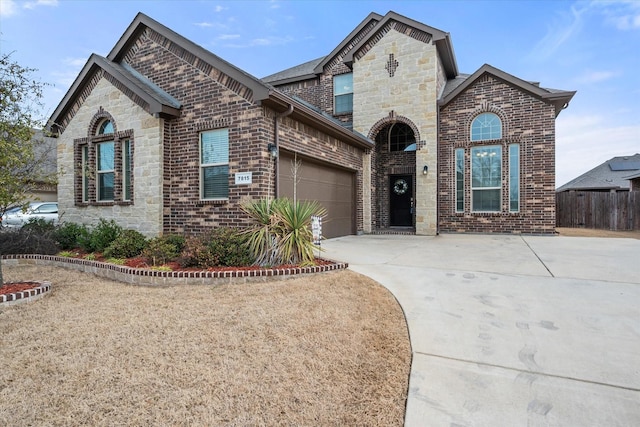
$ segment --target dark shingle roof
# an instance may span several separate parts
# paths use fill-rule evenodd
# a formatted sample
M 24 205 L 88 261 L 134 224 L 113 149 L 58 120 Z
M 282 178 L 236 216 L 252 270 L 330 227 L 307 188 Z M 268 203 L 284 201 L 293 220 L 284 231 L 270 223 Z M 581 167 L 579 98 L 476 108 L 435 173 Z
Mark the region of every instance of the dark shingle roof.
M 631 187 L 629 180 L 636 170 L 640 173 L 640 154 L 636 153 L 636 155 L 615 157 L 603 163 L 563 185 L 556 190 L 558 192 L 573 190 L 599 190 L 616 189 L 627 190 Z
M 297 79 L 301 77 L 306 76 L 315 77 L 314 68 L 326 57 L 321 57 L 287 69 L 270 75 L 262 78 L 263 81 L 268 83 L 281 81 L 291 79 Z

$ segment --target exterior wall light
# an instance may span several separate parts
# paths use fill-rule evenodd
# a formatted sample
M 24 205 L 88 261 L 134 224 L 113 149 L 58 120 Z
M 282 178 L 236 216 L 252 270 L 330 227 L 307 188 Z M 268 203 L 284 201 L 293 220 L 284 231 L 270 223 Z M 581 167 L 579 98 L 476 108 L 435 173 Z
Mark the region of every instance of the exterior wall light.
M 275 144 L 271 143 L 269 143 L 268 146 L 268 150 L 272 158 L 274 158 L 274 159 L 278 157 L 278 148 Z
M 427 175 L 428 171 L 428 166 L 426 165 L 424 165 L 422 173 L 424 174 L 422 175 Z

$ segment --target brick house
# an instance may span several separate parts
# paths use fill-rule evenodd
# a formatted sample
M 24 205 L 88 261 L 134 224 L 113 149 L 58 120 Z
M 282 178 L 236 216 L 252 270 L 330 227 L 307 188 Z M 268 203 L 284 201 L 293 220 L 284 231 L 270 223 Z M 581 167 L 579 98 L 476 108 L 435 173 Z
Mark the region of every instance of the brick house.
M 429 235 L 442 231 L 553 233 L 555 224 L 554 173 L 555 116 L 567 105 L 575 92 L 547 90 L 486 65 L 471 75 L 459 74 L 449 34 L 391 12 L 384 16 L 372 13 L 328 55 L 259 80 L 146 16 L 139 13 L 106 58 L 93 54 L 51 117 L 51 129 L 58 134 L 59 203 L 67 221 L 93 223 L 99 218 L 113 218 L 124 226 L 151 235 L 174 232 L 197 233 L 216 226 L 241 226 L 247 220 L 238 207 L 243 199 L 289 196 L 320 201 L 329 211 L 323 230 L 326 237 L 393 230 Z

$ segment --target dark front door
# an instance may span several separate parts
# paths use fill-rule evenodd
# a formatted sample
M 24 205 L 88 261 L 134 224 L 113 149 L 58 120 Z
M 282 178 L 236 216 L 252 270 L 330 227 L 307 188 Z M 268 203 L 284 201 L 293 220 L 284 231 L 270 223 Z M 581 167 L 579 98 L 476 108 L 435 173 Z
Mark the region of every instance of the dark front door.
M 392 175 L 390 178 L 390 226 L 412 226 L 413 224 L 412 218 L 413 214 L 412 210 L 413 194 L 412 181 L 413 183 L 412 175 Z

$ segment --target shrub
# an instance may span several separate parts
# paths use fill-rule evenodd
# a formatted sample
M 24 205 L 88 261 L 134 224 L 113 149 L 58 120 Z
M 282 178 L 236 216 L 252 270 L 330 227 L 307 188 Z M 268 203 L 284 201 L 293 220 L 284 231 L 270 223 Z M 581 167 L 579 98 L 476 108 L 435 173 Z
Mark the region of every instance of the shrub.
M 252 264 L 255 260 L 245 242 L 247 238 L 235 229 L 222 227 L 213 230 L 209 236 L 208 247 L 213 259 L 217 260 L 215 266 L 244 266 Z
M 73 249 L 79 247 L 82 240 L 86 240 L 88 238 L 89 232 L 86 226 L 70 222 L 59 225 L 52 233 L 51 237 L 57 242 L 61 249 L 66 250 Z
M 214 258 L 209 249 L 205 241 L 207 236 L 191 236 L 186 238 L 184 246 L 178 261 L 181 267 L 199 267 L 203 268 L 217 264 L 217 259 Z
M 35 233 L 41 235 L 48 235 L 52 233 L 56 228 L 52 221 L 47 220 L 43 218 L 30 218 L 27 223 L 23 225 L 22 229 L 27 232 Z
M 270 201 L 261 200 L 248 202 L 242 205 L 242 209 L 254 220 L 255 224 L 244 232 L 247 237 L 247 245 L 255 259 L 255 263 L 262 266 L 284 264 L 313 264 L 315 259 L 314 254 L 315 247 L 311 229 L 311 217 L 315 215 L 321 217 L 326 215 L 326 210 L 316 202 L 302 201 L 293 202 L 287 198 Z
M 88 252 L 102 252 L 122 233 L 123 229 L 113 220 L 108 221 L 101 218 L 96 226 L 91 229 L 86 237 L 82 235 L 79 242 L 81 248 Z
M 126 229 L 128 230 L 123 230 L 109 246 L 105 248 L 103 255 L 109 258 L 131 258 L 140 255 L 147 245 L 147 240 L 145 236 L 136 230 Z
M 0 247 L 3 255 L 12 254 L 36 254 L 53 255 L 59 252 L 59 248 L 55 241 L 48 236 L 25 229 L 21 229 L 14 231 L 8 231 L 0 233 Z
M 146 248 L 143 250 L 142 255 L 150 261 L 153 266 L 161 265 L 178 258 L 183 250 L 185 243 L 185 239 L 183 236 L 175 235 L 168 235 L 155 238 L 149 241 Z

